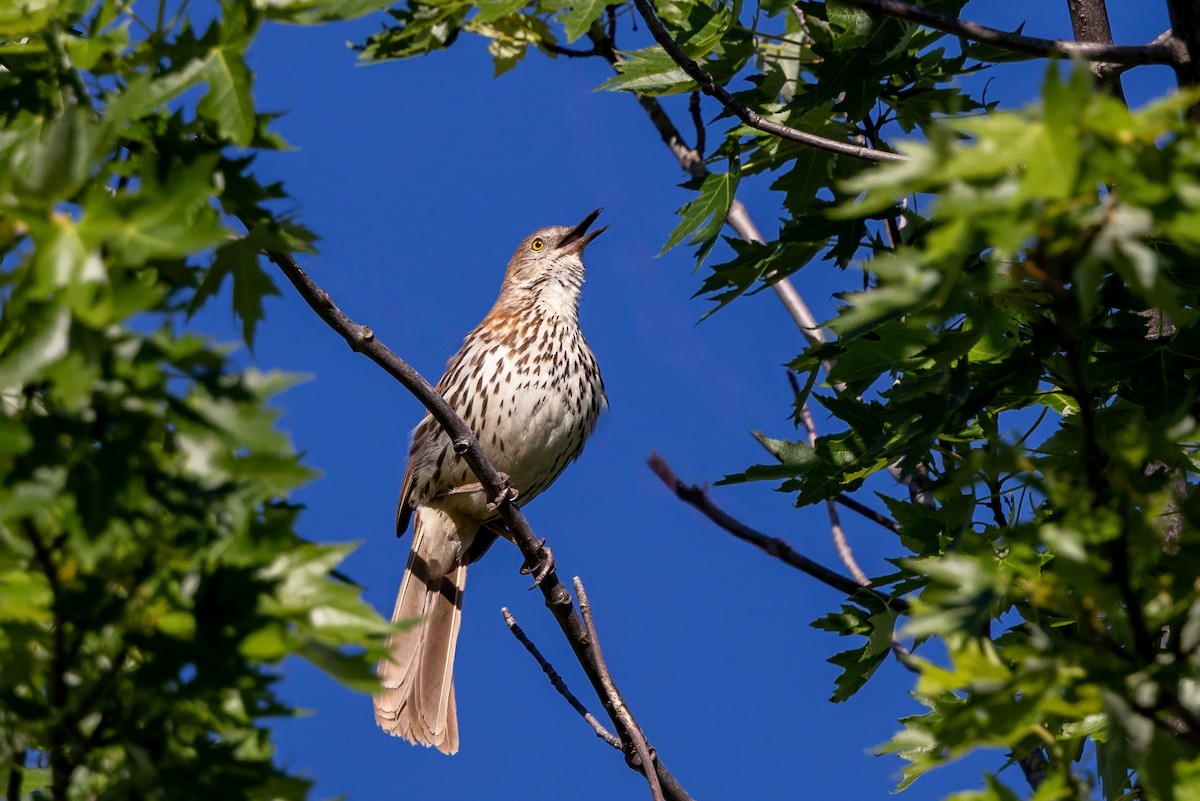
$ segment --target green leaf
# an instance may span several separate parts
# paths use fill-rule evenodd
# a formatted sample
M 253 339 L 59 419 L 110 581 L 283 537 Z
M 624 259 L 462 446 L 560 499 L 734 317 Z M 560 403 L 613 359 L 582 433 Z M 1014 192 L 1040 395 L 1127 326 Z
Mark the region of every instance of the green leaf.
M 393 0 L 255 0 L 255 4 L 263 11 L 268 19 L 306 25 L 342 20 L 350 20 L 386 8 L 392 4 Z
M 0 397 L 19 393 L 25 385 L 38 376 L 42 369 L 65 356 L 68 350 L 71 316 L 64 308 L 45 307 L 38 316 L 28 315 L 24 322 L 28 327 L 21 338 L 20 344 L 9 348 L 0 360 Z
M 614 65 L 617 74 L 600 85 L 600 89 L 612 91 L 627 91 L 649 96 L 674 94 L 690 90 L 695 84 L 667 53 L 657 46 L 622 54 L 625 58 Z
M 568 42 L 574 42 L 586 33 L 594 22 L 603 14 L 606 6 L 606 0 L 573 0 L 570 4 L 566 6 L 569 10 L 560 17 Z
M 700 183 L 698 196 L 676 211 L 681 220 L 669 236 L 660 253 L 663 254 L 686 240 L 690 244 L 699 244 L 698 260 L 702 260 L 715 244 L 735 196 L 740 177 L 740 168 L 736 159 L 730 159 L 728 171 L 723 173 L 709 173 Z

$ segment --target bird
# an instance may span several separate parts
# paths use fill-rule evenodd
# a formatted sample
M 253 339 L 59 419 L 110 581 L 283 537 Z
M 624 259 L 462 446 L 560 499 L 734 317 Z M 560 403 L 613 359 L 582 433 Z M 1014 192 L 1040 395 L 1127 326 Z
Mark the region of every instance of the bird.
M 520 242 L 508 264 L 497 300 L 479 325 L 466 336 L 460 350 L 450 358 L 436 389 L 471 429 L 491 464 L 508 479 L 518 505 L 524 505 L 544 491 L 580 453 L 608 402 L 598 363 L 580 328 L 578 310 L 585 273 L 582 252 L 607 226 L 587 232 L 602 210 L 597 208 L 575 226 L 551 226 L 535 231 Z M 376 668 L 381 687 L 373 696 L 375 723 L 389 734 L 453 755 L 459 748 L 453 669 L 467 570 L 505 530 L 488 495 L 438 424 L 427 413 L 414 430 L 396 516 L 396 536 L 402 536 L 413 519 L 413 540 L 392 616 L 393 623 L 410 623 L 390 636 L 387 655 Z

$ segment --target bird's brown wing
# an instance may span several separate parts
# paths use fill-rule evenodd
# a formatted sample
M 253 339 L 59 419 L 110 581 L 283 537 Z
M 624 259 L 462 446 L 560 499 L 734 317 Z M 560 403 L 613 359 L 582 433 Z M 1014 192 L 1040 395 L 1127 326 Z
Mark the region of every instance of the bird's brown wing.
M 414 430 L 405 474 L 401 485 L 395 523 L 397 537 L 402 537 L 408 527 L 413 510 L 410 500 L 414 487 L 415 479 L 411 470 L 418 447 L 435 441 L 439 425 L 427 414 Z M 449 378 L 455 371 L 457 365 L 463 358 L 464 351 L 461 349 L 447 361 L 446 368 L 435 389 L 441 395 L 445 397 Z

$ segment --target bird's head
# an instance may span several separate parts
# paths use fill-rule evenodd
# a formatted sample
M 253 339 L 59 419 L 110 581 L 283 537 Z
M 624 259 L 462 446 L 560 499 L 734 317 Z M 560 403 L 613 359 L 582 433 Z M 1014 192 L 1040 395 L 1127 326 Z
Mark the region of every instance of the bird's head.
M 597 208 L 575 226 L 553 226 L 540 229 L 527 236 L 518 246 L 508 265 L 502 294 L 517 294 L 528 297 L 530 293 L 544 296 L 548 299 L 562 297 L 562 301 L 577 301 L 584 276 L 582 254 L 587 245 L 606 230 L 607 226 L 588 232 L 590 226 L 603 210 Z

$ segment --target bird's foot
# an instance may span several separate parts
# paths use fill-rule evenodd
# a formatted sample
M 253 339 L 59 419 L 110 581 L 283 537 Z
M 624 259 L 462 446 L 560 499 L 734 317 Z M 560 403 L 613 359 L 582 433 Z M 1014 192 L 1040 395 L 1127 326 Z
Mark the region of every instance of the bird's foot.
M 528 588 L 531 590 L 537 588 L 541 583 L 555 568 L 555 562 L 551 548 L 545 545 L 546 540 L 544 538 L 538 543 L 540 561 L 536 563 L 526 562 L 521 569 L 521 575 L 534 575 L 534 583 Z
M 519 496 L 519 491 L 511 485 L 511 478 L 506 474 L 500 471 L 499 475 L 502 481 L 503 486 L 499 494 L 492 500 L 487 503 L 486 507 L 489 512 L 494 512 L 505 502 L 512 503 L 516 501 Z

